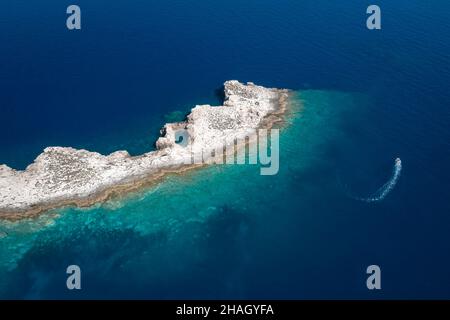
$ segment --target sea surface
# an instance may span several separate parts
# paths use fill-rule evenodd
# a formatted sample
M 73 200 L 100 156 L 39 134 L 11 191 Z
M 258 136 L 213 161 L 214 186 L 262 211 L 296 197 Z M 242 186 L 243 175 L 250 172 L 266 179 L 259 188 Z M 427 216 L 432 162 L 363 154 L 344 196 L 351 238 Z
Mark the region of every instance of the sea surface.
M 221 104 L 223 82 L 232 79 L 293 90 L 290 117 L 280 133 L 280 172 L 274 176 L 261 176 L 258 165 L 220 165 L 169 177 L 157 186 L 86 209 L 64 208 L 21 222 L 0 221 L 0 297 L 8 299 L 91 298 L 216 298 L 337 299 L 450 298 L 450 92 L 450 5 L 449 1 L 376 0 L 382 11 L 382 30 L 366 29 L 368 1 L 282 0 L 232 0 L 202 1 L 160 0 L 76 1 L 82 12 L 82 30 L 70 31 L 66 29 L 66 9 L 73 1 L 0 0 L 0 163 L 24 170 L 46 146 L 71 146 L 106 153 L 125 149 L 135 156 L 152 150 L 163 123 L 181 120 L 195 104 Z M 396 157 L 402 160 L 402 172 L 395 186 L 381 202 L 366 202 L 355 199 L 368 197 L 391 179 Z M 66 289 L 66 267 L 75 264 L 81 268 L 82 290 Z M 366 289 L 366 267 L 373 264 L 381 266 L 381 290 Z

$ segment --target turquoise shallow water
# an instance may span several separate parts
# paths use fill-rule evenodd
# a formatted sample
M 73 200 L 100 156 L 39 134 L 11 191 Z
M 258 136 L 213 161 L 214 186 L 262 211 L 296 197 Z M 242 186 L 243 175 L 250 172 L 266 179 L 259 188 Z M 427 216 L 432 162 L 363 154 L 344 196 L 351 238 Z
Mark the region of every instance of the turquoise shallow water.
M 450 125 L 450 94 L 450 30 L 448 1 L 377 0 L 382 12 L 382 30 L 366 29 L 367 1 L 289 0 L 225 0 L 192 2 L 179 0 L 76 1 L 82 9 L 83 30 L 72 33 L 65 28 L 67 2 L 53 1 L 5 1 L 0 14 L 0 147 L 0 162 L 18 169 L 27 167 L 46 146 L 71 146 L 106 153 L 126 148 L 134 155 L 150 151 L 164 122 L 176 120 L 196 104 L 221 104 L 221 85 L 227 80 L 251 81 L 269 87 L 300 89 L 306 108 L 282 134 L 281 169 L 276 177 L 260 177 L 258 167 L 214 167 L 170 178 L 156 188 L 122 201 L 115 201 L 87 210 L 66 209 L 34 220 L 13 224 L 0 222 L 0 296 L 8 298 L 90 298 L 102 297 L 149 298 L 388 298 L 450 298 L 450 187 Z M 403 167 L 399 181 L 383 201 L 369 204 L 348 197 L 368 197 L 390 179 L 395 157 L 401 157 Z M 74 293 L 65 289 L 65 267 L 75 263 L 82 268 L 83 290 Z M 374 292 L 366 289 L 366 267 L 377 263 L 382 269 L 382 290 Z
M 333 188 L 333 179 L 316 181 L 314 171 L 329 165 L 324 146 L 342 135 L 340 123 L 355 107 L 355 100 L 363 101 L 362 97 L 353 94 L 310 90 L 294 94 L 291 102 L 292 112 L 286 125 L 281 131 L 280 148 L 280 173 L 275 176 L 261 176 L 257 165 L 221 165 L 190 172 L 181 176 L 171 176 L 155 187 L 87 209 L 70 208 L 49 213 L 37 219 L 17 223 L 2 222 L 0 228 L 6 236 L 0 240 L 1 294 L 5 297 L 47 298 L 56 297 L 240 297 L 255 296 L 244 279 L 253 274 L 252 269 L 257 268 L 264 276 L 265 269 L 281 258 L 301 256 L 306 244 L 305 240 L 313 236 L 309 225 L 301 223 L 315 215 L 308 208 L 317 193 L 317 189 Z M 65 265 L 77 264 L 82 268 L 84 288 L 79 294 L 65 290 Z M 284 257 L 280 256 L 283 250 L 293 250 Z M 261 252 L 260 248 L 267 248 L 267 252 Z M 256 296 L 264 296 L 264 292 L 259 292 Z M 292 247 L 289 242 L 299 242 Z

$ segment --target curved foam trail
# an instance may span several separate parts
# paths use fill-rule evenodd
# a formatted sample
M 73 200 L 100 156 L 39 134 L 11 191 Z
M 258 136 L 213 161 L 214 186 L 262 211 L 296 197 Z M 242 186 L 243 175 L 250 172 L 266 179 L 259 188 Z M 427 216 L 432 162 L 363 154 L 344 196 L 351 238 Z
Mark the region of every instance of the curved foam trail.
M 386 196 L 390 193 L 397 183 L 401 173 L 402 167 L 401 158 L 396 158 L 392 178 L 380 188 L 371 196 L 367 198 L 356 198 L 359 200 L 369 202 L 374 202 L 383 200 Z

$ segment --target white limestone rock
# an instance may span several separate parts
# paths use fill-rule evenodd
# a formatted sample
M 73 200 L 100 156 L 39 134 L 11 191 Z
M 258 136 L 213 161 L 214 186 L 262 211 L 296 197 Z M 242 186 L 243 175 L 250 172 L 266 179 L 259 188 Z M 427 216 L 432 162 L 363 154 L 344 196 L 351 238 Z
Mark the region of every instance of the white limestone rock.
M 152 178 L 167 169 L 182 168 L 191 158 L 191 151 L 213 150 L 224 143 L 225 139 L 241 137 L 249 130 L 258 128 L 265 117 L 279 109 L 282 96 L 287 96 L 287 90 L 269 89 L 249 83 L 245 85 L 237 81 L 227 81 L 224 85 L 225 97 L 224 106 L 199 105 L 193 108 L 184 122 L 166 124 L 161 131 L 162 135 L 156 142 L 157 150 L 132 158 L 127 151 L 117 151 L 107 156 L 85 150 L 78 150 L 68 147 L 47 147 L 25 171 L 16 171 L 5 165 L 0 165 L 0 217 L 14 218 L 29 214 L 36 214 L 49 209 L 71 204 L 94 203 L 102 200 L 95 198 L 100 194 L 105 194 L 111 188 Z M 178 130 L 186 130 L 189 135 L 187 147 L 179 145 L 174 141 Z

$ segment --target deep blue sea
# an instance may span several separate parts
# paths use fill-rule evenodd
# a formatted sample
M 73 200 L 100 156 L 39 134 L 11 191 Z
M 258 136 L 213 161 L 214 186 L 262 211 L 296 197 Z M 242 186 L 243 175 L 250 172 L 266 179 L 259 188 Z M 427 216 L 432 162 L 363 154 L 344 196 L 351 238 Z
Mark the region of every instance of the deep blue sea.
M 220 104 L 223 81 L 235 79 L 267 86 L 293 89 L 292 114 L 280 136 L 280 172 L 274 176 L 261 176 L 256 166 L 215 166 L 180 176 L 172 176 L 150 189 L 88 209 L 65 208 L 23 222 L 0 222 L 0 297 L 9 299 L 82 298 L 272 298 L 337 298 L 388 299 L 399 298 L 450 298 L 450 22 L 450 3 L 446 1 L 395 0 L 355 1 L 295 0 L 203 0 L 197 1 L 163 0 L 72 1 L 0 0 L 0 162 L 22 170 L 47 146 L 71 146 L 106 153 L 125 149 L 135 156 L 153 149 L 163 123 L 177 121 L 196 104 Z M 395 157 L 401 157 L 403 166 L 399 181 L 383 201 L 369 203 L 356 200 L 349 195 L 368 196 L 391 178 Z M 70 31 L 66 28 L 66 9 L 71 3 L 81 6 L 82 30 Z M 66 288 L 66 268 L 73 263 L 82 269 L 82 289 L 70 291 Z M 366 29 L 366 7 L 372 3 L 381 6 L 382 30 Z M 380 265 L 382 290 L 366 289 L 366 267 L 373 264 Z

